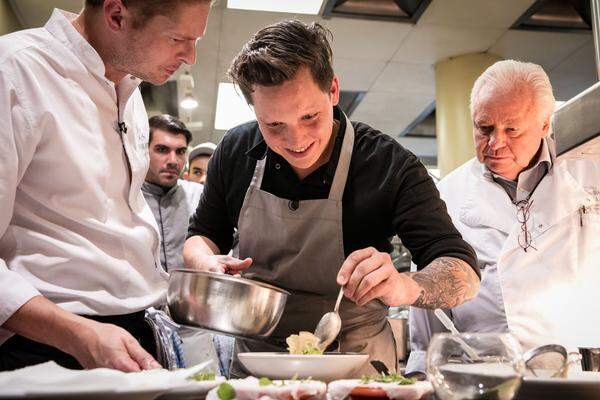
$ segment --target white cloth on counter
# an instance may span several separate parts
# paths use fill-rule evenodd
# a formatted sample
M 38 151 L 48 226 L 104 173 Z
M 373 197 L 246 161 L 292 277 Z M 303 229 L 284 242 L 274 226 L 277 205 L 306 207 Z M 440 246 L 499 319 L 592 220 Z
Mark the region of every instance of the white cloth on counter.
M 140 189 L 148 167 L 148 118 L 138 87 L 140 80 L 128 75 L 116 86 L 106 78 L 104 64 L 95 50 L 71 25 L 74 14 L 55 10 L 45 27 L 17 32 L 0 37 L 0 200 L 0 325 L 32 297 L 41 294 L 68 311 L 79 314 L 102 315 L 126 314 L 164 303 L 168 274 L 160 267 L 158 227 Z M 9 332 L 0 329 L 0 344 L 10 336 Z M 125 123 L 126 133 L 119 135 L 118 122 Z
M 206 364 L 201 364 L 185 369 L 181 369 L 172 371 L 161 369 L 127 373 L 112 369 L 102 368 L 87 370 L 75 370 L 64 368 L 52 361 L 12 371 L 0 373 L 0 397 L 35 395 L 73 395 L 79 393 L 88 397 L 95 394 L 106 393 L 119 393 L 152 391 L 163 392 L 173 389 L 178 389 L 192 386 L 197 391 L 207 391 L 219 384 L 225 378 L 219 377 L 210 381 L 192 381 L 187 378 L 198 372 L 206 370 Z

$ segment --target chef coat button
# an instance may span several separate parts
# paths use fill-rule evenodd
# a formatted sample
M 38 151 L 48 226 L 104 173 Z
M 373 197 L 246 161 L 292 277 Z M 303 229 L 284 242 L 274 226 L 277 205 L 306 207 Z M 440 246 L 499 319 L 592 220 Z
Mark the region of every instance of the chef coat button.
M 280 170 L 281 169 L 281 165 L 278 163 L 275 164 L 275 169 L 278 170 Z
M 540 223 L 538 226 L 539 229 L 542 229 L 543 227 L 542 223 L 541 225 Z
M 298 200 L 290 200 L 288 204 L 288 208 L 292 211 L 296 211 L 299 207 L 299 205 L 300 205 Z

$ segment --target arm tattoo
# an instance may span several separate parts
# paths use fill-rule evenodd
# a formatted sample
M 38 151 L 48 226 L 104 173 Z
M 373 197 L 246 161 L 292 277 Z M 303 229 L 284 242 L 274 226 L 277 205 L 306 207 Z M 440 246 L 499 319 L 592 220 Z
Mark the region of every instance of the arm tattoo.
M 431 262 L 427 267 L 420 271 L 411 274 L 412 279 L 420 285 L 420 294 L 417 300 L 413 304 L 413 306 L 430 309 L 441 308 L 447 309 L 458 305 L 465 301 L 474 297 L 479 289 L 479 280 L 476 274 L 470 266 L 462 260 L 450 257 L 440 257 Z

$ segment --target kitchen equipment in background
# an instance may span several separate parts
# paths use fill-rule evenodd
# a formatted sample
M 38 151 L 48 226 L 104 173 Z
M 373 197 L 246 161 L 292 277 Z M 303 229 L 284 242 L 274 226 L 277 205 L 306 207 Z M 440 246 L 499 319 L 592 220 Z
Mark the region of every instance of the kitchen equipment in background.
M 569 366 L 580 362 L 582 356 L 576 352 L 568 353 L 565 347 L 555 344 L 549 344 L 547 345 L 539 346 L 529 350 L 523 354 L 523 358 L 526 368 L 526 372 L 528 376 L 555 378 L 566 378 L 569 370 Z
M 600 348 L 586 348 L 580 347 L 579 350 L 582 358 L 581 359 L 582 369 L 585 371 L 600 372 Z
M 393 245 L 393 249 L 390 255 L 395 268 L 400 272 L 406 272 L 410 271 L 411 263 L 411 255 L 408 249 L 404 246 L 402 244 L 398 236 L 394 236 L 391 240 L 391 244 Z
M 167 295 L 167 301 L 171 317 L 178 324 L 211 330 L 226 334 L 251 338 L 263 338 L 270 335 L 280 320 L 289 292 L 271 285 L 256 281 L 228 275 L 204 272 L 188 269 L 175 269 L 170 271 L 169 285 Z
M 260 352 L 253 353 L 239 353 L 238 356 L 241 362 L 244 366 L 253 376 L 262 377 L 267 377 L 273 379 L 289 379 L 295 376 L 304 379 L 309 377 L 327 382 L 338 379 L 343 379 L 353 377 L 353 373 L 361 368 L 368 361 L 369 354 L 347 353 L 327 353 L 320 355 L 294 355 L 286 353 Z
M 317 325 L 314 334 L 319 340 L 319 347 L 322 351 L 328 347 L 337 337 L 341 329 L 342 323 L 341 318 L 338 312 L 341 300 L 343 296 L 343 286 L 341 286 L 335 305 L 333 312 L 329 312 L 324 315 L 323 316 Z
M 396 344 L 396 352 L 398 361 L 405 361 L 408 357 L 408 319 L 409 311 L 407 307 L 390 307 L 387 319 L 391 327 Z
M 598 110 L 600 103 L 600 81 L 563 104 L 555 111 L 552 122 L 552 129 L 555 139 L 558 158 L 569 158 L 588 157 L 591 153 L 600 156 L 600 114 Z M 600 26 L 600 0 L 590 0 L 591 13 L 597 74 L 600 78 Z
M 430 343 L 427 354 L 427 374 L 434 387 L 437 396 L 442 400 L 487 399 L 510 400 L 515 396 L 521 384 L 525 367 L 522 361 L 519 343 L 508 333 L 495 333 L 457 334 L 444 333 L 435 335 Z M 479 359 L 475 362 L 465 348 L 465 343 L 479 355 Z

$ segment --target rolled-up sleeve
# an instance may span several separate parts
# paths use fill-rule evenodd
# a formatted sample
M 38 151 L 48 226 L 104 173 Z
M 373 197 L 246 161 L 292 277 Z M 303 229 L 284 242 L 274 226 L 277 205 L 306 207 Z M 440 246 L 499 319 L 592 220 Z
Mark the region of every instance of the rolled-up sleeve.
M 32 158 L 39 139 L 36 134 L 31 128 L 32 124 L 22 95 L 17 88 L 4 74 L 0 73 L 0 137 L 0 236 L 10 235 L 9 228 L 12 219 L 16 193 L 18 185 L 26 170 Z M 16 272 L 9 269 L 5 260 L 0 258 L 0 326 L 31 298 L 40 294 L 38 290 L 23 277 Z M 15 251 L 15 249 L 1 248 L 2 254 L 7 254 Z M 0 329 L 0 340 L 9 335 L 7 331 Z M 5 240 L 4 243 L 10 243 L 10 240 Z
M 471 266 L 479 276 L 476 254 L 472 248 L 462 237 L 453 224 L 444 203 L 441 199 L 433 181 L 417 157 L 410 153 L 399 164 L 396 177 L 396 182 L 398 189 L 395 201 L 393 220 L 394 226 L 403 244 L 408 248 L 412 255 L 414 262 L 420 270 L 435 259 L 441 257 L 452 257 L 463 260 Z

